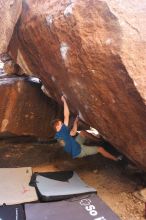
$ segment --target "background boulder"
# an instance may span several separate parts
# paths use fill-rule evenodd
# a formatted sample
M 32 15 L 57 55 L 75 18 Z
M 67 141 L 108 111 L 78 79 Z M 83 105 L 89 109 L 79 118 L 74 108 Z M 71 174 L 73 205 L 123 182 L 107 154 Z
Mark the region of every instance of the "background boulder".
M 34 78 L 22 77 L 10 77 L 8 78 L 4 78 L 0 79 L 0 137 L 2 138 L 6 137 L 19 136 L 30 136 L 36 138 L 36 139 L 49 140 L 49 138 L 53 137 L 54 133 L 50 125 L 51 120 L 52 120 L 56 117 L 62 117 L 62 107 L 59 107 L 57 103 L 49 98 L 45 96 L 41 90 L 41 86 L 40 83 L 34 81 L 33 82 Z
M 0 3 L 0 22 L 1 20 L 0 29 L 0 54 L 6 52 L 9 44 L 9 42 L 12 36 L 15 25 L 20 15 L 22 7 L 22 0 L 1 0 Z

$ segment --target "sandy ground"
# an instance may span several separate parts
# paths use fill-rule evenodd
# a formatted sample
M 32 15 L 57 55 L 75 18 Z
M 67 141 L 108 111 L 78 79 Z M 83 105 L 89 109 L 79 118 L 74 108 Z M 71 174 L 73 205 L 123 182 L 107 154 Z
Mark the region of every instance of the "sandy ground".
M 102 157 L 103 156 L 98 155 L 87 157 L 83 159 L 77 159 L 73 160 L 69 157 L 55 144 L 48 145 L 43 143 L 43 145 L 30 143 L 26 143 L 24 144 L 1 144 L 0 151 L 0 167 L 13 167 L 32 166 L 34 171 L 41 171 L 68 170 L 75 170 L 83 180 L 91 186 L 97 189 L 97 193 L 116 214 L 123 220 L 144 220 L 144 203 L 139 200 L 133 196 L 133 192 L 144 187 L 145 185 L 143 178 L 143 174 L 139 172 L 134 172 L 130 169 L 124 164 L 111 161 Z

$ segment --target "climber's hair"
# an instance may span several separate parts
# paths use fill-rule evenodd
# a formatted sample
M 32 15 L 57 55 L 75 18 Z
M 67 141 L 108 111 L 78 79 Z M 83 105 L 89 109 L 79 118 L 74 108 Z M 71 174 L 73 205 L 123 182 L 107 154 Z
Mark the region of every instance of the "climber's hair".
M 56 131 L 56 127 L 60 121 L 61 123 L 62 121 L 62 120 L 58 118 L 59 119 L 52 120 L 51 123 L 51 127 L 54 128 L 52 129 Z

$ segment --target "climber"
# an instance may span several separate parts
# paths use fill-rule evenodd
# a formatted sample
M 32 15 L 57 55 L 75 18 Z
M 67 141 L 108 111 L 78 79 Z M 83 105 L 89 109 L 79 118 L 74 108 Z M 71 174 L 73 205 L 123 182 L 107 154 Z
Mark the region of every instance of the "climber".
M 64 150 L 72 156 L 72 158 L 81 158 L 89 155 L 93 155 L 99 153 L 105 157 L 112 160 L 116 161 L 121 160 L 121 157 L 116 157 L 112 155 L 103 148 L 104 147 L 98 146 L 88 146 L 84 145 L 87 136 L 91 135 L 92 134 L 88 134 L 84 131 L 82 131 L 76 136 L 78 137 L 73 138 L 73 136 L 75 136 L 77 132 L 78 121 L 78 117 L 77 116 L 74 122 L 73 127 L 70 132 L 68 127 L 69 121 L 69 116 L 70 114 L 68 106 L 66 100 L 64 96 L 62 96 L 61 99 L 63 103 L 64 107 L 64 122 L 61 121 L 63 120 L 57 119 L 51 122 L 54 129 L 56 132 L 55 139 L 57 139 L 64 148 Z

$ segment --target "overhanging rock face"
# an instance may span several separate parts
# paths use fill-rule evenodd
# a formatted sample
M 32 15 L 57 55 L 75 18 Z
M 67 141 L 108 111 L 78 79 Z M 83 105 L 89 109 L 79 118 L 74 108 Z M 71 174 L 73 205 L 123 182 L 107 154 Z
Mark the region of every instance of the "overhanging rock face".
M 24 77 L 23 78 L 15 77 L 7 78 L 0 79 L 0 133 L 0 137 L 8 137 L 13 135 L 20 136 L 31 136 L 42 139 L 47 139 L 53 136 L 52 129 L 50 126 L 50 121 L 57 117 L 61 116 L 61 110 L 56 103 L 44 95 L 40 88 L 40 84 L 29 79 Z
M 146 0 L 129 0 L 125 1 L 107 0 L 103 1 L 79 0 L 70 1 L 66 0 L 62 2 L 58 0 L 50 1 L 29 0 L 23 2 L 23 8 L 21 17 L 17 25 L 8 51 L 21 66 L 26 73 L 39 75 L 52 97 L 59 101 L 62 92 L 67 96 L 67 100 L 71 109 L 79 112 L 82 119 L 98 130 L 105 138 L 132 160 L 146 170 L 146 127 L 145 123 L 146 115 L 146 109 L 145 105 L 146 97 L 146 60 L 145 56 L 146 52 Z

